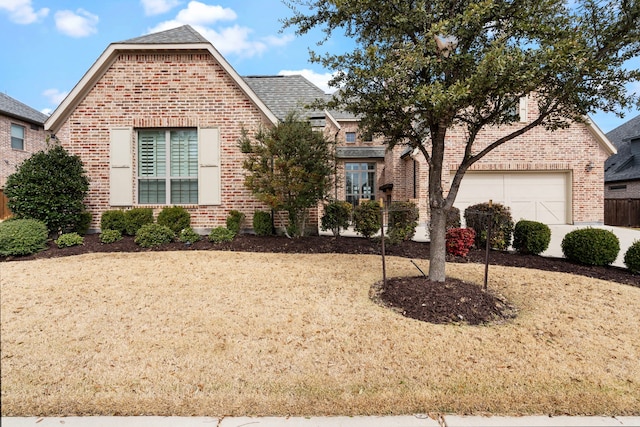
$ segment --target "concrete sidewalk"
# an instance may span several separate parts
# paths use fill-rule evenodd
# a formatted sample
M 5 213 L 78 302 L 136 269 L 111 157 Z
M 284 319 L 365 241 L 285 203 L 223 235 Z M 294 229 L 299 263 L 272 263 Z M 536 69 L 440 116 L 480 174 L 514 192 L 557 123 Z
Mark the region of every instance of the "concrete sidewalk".
M 450 415 L 430 417 L 426 415 L 410 415 L 402 416 L 312 417 L 264 417 L 260 418 L 244 417 L 226 417 L 222 418 L 208 417 L 45 417 L 1 417 L 2 427 L 50 427 L 54 426 L 77 427 L 191 427 L 200 426 L 223 427 L 343 427 L 474 427 L 478 426 L 497 427 L 536 427 L 585 426 L 640 426 L 640 417 L 577 417 L 561 416 L 557 417 L 543 416 L 501 417 L 461 416 Z

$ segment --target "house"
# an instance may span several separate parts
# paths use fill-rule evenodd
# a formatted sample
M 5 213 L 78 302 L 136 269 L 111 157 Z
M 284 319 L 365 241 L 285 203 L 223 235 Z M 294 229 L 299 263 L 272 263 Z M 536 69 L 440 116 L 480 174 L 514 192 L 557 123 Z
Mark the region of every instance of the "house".
M 6 218 L 9 214 L 3 190 L 8 176 L 14 173 L 20 164 L 34 153 L 45 149 L 47 136 L 43 125 L 48 116 L 3 93 L 0 93 L 0 219 Z
M 337 142 L 336 153 L 338 161 L 333 197 L 357 203 L 362 199 L 413 200 L 420 206 L 421 222 L 427 222 L 426 190 L 427 166 L 421 157 L 399 146 L 389 151 L 383 141 L 359 131 L 357 118 L 343 112 L 303 110 L 304 105 L 327 95 L 300 76 L 240 76 L 210 43 L 188 25 L 170 30 L 110 44 L 44 124 L 70 153 L 80 156 L 90 178 L 90 188 L 86 203 L 93 216 L 92 229 L 98 229 L 101 211 L 147 205 L 158 211 L 166 205 L 181 205 L 190 210 L 193 228 L 206 230 L 224 224 L 229 211 L 235 209 L 244 212 L 250 225 L 253 211 L 266 208 L 244 186 L 243 156 L 237 144 L 243 128 L 251 133 L 263 126 L 272 126 L 291 111 L 298 111 L 310 120 L 312 126 Z M 464 179 L 458 201 L 458 207 L 490 199 L 511 205 L 516 219 L 529 218 L 551 223 L 603 223 L 603 161 L 616 150 L 593 123 L 553 132 L 538 129 L 501 148 L 476 164 Z M 453 171 L 463 151 L 458 140 L 464 136 L 461 130 L 452 129 L 447 143 L 452 149 L 447 160 L 448 170 Z M 525 121 L 536 115 L 536 103 L 525 99 L 521 105 L 521 120 Z M 487 130 L 479 142 L 485 143 L 511 128 Z
M 605 163 L 605 223 L 609 225 L 640 226 L 640 115 L 609 132 L 607 136 L 617 149 L 617 153 L 609 157 Z

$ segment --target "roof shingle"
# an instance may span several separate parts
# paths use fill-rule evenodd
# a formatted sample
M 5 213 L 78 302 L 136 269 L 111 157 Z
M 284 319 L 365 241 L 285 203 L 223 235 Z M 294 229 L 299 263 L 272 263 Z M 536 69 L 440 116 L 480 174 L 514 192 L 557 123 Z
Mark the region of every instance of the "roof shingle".
M 43 125 L 48 117 L 47 115 L 32 108 L 3 93 L 0 93 L 0 113 L 38 125 Z

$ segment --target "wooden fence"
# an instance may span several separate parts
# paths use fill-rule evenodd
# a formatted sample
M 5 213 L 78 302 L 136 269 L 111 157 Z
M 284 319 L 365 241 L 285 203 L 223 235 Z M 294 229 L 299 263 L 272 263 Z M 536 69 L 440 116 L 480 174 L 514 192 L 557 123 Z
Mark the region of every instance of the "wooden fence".
M 605 199 L 604 210 L 604 221 L 606 225 L 632 227 L 640 227 L 640 199 Z
M 11 212 L 8 207 L 8 200 L 4 193 L 2 189 L 0 189 L 0 220 L 3 220 L 7 218 L 11 215 Z

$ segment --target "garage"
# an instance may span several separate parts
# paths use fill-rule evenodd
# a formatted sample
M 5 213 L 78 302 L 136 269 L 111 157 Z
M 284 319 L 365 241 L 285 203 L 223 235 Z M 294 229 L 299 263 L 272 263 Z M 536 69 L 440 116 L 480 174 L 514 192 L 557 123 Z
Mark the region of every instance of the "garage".
M 462 181 L 459 192 L 454 205 L 460 209 L 462 215 L 467 207 L 474 204 L 487 202 L 491 200 L 496 203 L 500 203 L 510 207 L 514 222 L 523 219 L 538 221 L 547 224 L 565 224 L 569 222 L 571 206 L 569 173 L 556 172 L 552 173 L 542 172 L 467 172 Z

